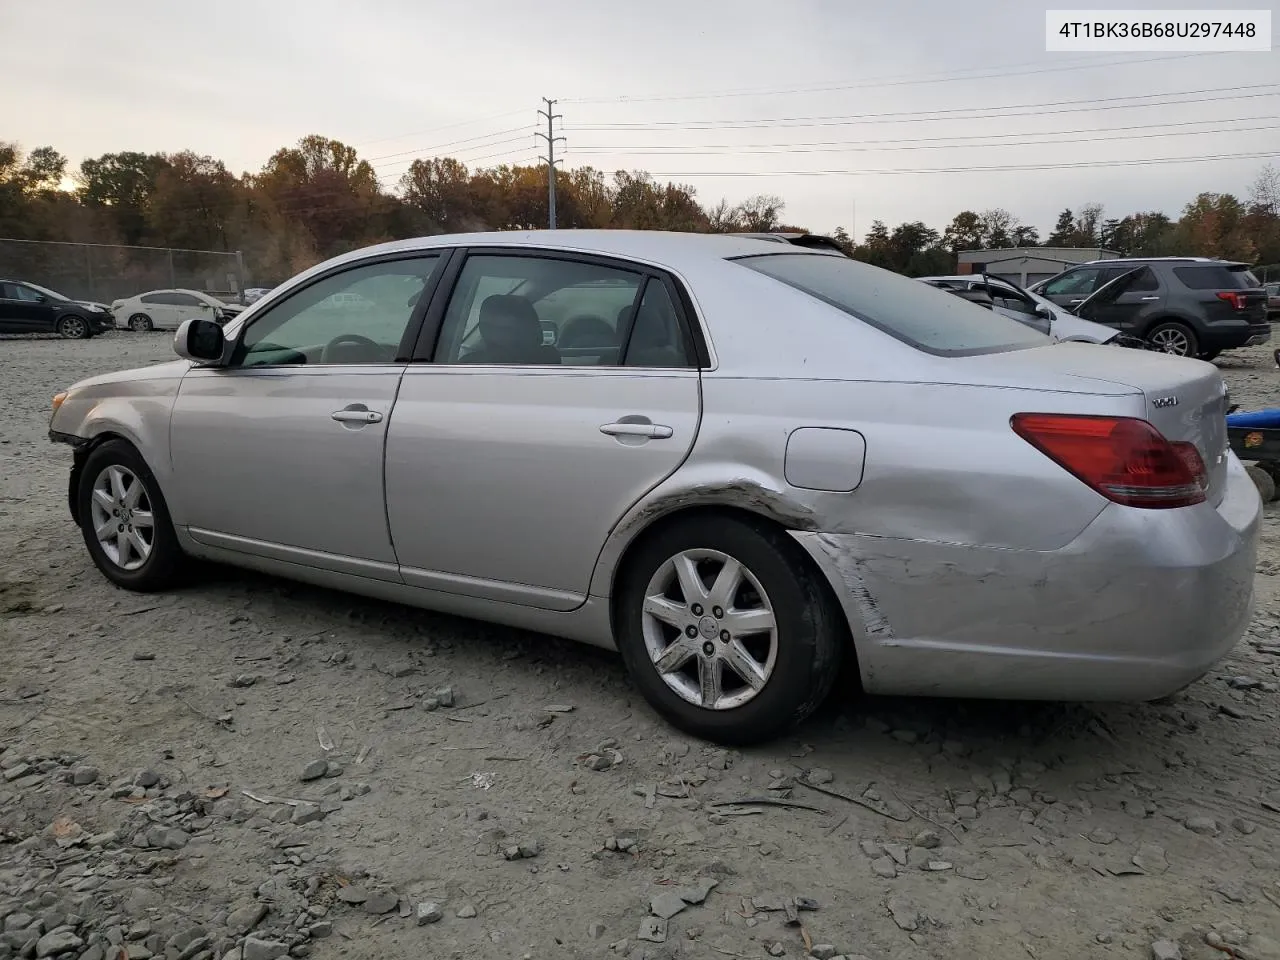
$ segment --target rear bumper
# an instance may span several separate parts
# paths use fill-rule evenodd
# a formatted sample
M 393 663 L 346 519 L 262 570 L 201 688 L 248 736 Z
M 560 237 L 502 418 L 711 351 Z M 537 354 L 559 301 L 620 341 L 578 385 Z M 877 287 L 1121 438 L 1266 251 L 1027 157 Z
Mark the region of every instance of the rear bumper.
M 1151 700 L 1173 693 L 1200 678 L 1231 650 L 1245 630 L 1252 612 L 1256 543 L 1262 510 L 1257 491 L 1238 460 L 1229 456 L 1225 496 L 1216 507 L 1207 504 L 1166 512 L 1109 505 L 1075 541 L 1057 552 L 1029 552 L 928 542 L 802 532 L 793 534 L 826 573 L 850 619 L 865 690 L 872 693 L 1037 700 Z
M 1243 322 L 1217 323 L 1208 325 L 1199 337 L 1203 349 L 1223 350 L 1256 345 L 1270 341 L 1272 331 L 1271 324 L 1265 318 L 1256 322 Z

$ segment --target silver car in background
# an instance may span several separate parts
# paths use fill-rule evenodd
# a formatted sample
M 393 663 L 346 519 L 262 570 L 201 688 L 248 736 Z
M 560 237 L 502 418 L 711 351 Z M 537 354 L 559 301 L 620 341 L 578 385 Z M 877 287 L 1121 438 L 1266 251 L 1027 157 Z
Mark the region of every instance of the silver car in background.
M 616 648 L 650 704 L 682 729 L 722 743 L 753 743 L 787 730 L 821 703 L 848 659 L 869 693 L 1089 700 L 1160 698 L 1198 679 L 1237 642 L 1250 616 L 1260 496 L 1226 443 L 1223 378 L 1209 363 L 1059 341 L 936 288 L 832 253 L 750 238 L 619 231 L 558 231 L 440 236 L 379 245 L 326 262 L 285 283 L 225 326 L 193 319 L 174 338 L 179 361 L 84 380 L 55 397 L 50 436 L 75 448 L 69 502 L 93 562 L 116 585 L 143 591 L 169 587 L 189 557 L 221 561 L 331 587 Z M 373 305 L 350 311 L 350 294 Z

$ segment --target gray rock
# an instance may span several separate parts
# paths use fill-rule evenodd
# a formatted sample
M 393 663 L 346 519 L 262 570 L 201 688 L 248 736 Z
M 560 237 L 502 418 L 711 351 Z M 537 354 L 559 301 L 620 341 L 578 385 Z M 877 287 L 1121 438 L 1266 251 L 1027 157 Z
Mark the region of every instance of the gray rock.
M 711 892 L 719 883 L 717 879 L 705 877 L 699 877 L 691 884 L 683 887 L 677 888 L 676 892 L 687 904 L 700 904 L 704 902 Z
M 105 960 L 105 950 L 103 946 L 99 944 L 94 944 L 81 954 L 78 960 Z
M 328 769 L 328 761 L 323 759 L 318 759 L 310 762 L 304 766 L 300 776 L 300 781 L 307 782 L 319 779 L 325 776 Z
M 308 935 L 314 939 L 324 939 L 330 937 L 333 931 L 333 926 L 331 921 L 323 920 L 310 925 L 308 929 Z
M 153 770 L 145 769 L 138 773 L 134 781 L 135 785 L 139 786 L 145 789 L 158 785 L 161 779 L 159 774 Z
M 1152 960 L 1183 960 L 1183 955 L 1179 944 L 1175 941 L 1164 939 L 1153 942 L 1150 946 L 1150 952 Z
M 50 932 L 39 938 L 36 944 L 35 955 L 39 958 L 51 957 L 68 951 L 77 949 L 84 945 L 84 941 L 71 930 L 67 929 L 61 929 Z
M 886 905 L 895 924 L 902 930 L 909 933 L 917 930 L 919 924 L 918 917 L 918 910 L 903 898 L 895 897 L 889 899 Z
M 590 939 L 594 940 L 598 940 L 602 938 L 606 932 L 606 928 L 604 924 L 597 922 L 589 925 L 587 933 Z
M 243 960 L 275 960 L 288 954 L 288 944 L 278 941 L 265 940 L 252 937 L 247 937 L 241 947 Z
M 243 906 L 231 912 L 228 916 L 226 923 L 227 928 L 236 936 L 243 936 L 252 931 L 266 916 L 268 912 L 266 905 L 254 902 Z
M 439 921 L 443 918 L 443 912 L 438 902 L 428 901 L 417 903 L 416 912 L 416 922 L 418 926 L 423 926 L 429 924 L 433 924 Z
M 319 806 L 311 804 L 300 804 L 295 807 L 290 821 L 297 825 L 303 825 L 323 819 L 324 815 Z
M 12 782 L 34 772 L 34 768 L 28 764 L 23 763 L 5 770 L 2 777 L 8 782 Z
M 919 741 L 919 736 L 916 731 L 904 729 L 900 729 L 892 731 L 891 736 L 901 742 L 908 744 L 913 744 Z
M 324 776 L 328 778 L 334 778 L 342 776 L 344 772 L 343 765 L 334 761 L 327 761 Z
M 441 707 L 448 708 L 454 707 L 456 702 L 455 692 L 453 686 L 442 686 L 433 692 L 433 697 L 437 700 Z
M 97 781 L 100 772 L 95 768 L 91 766 L 81 766 L 73 769 L 71 775 L 71 781 L 73 785 L 82 786 L 90 785 Z
M 971 805 L 961 805 L 954 808 L 954 813 L 958 820 L 972 820 L 977 819 L 978 815 L 977 809 Z
M 1257 831 L 1257 825 L 1251 821 L 1246 819 L 1237 817 L 1232 820 L 1232 826 L 1240 833 L 1244 835 L 1250 835 Z
M 823 944 L 814 943 L 808 954 L 816 960 L 830 960 L 837 956 L 837 950 L 833 945 L 822 943 Z
M 650 897 L 650 909 L 652 914 L 665 920 L 675 916 L 686 908 L 686 903 L 676 891 L 665 891 Z
M 146 834 L 147 841 L 152 848 L 171 850 L 179 850 L 186 846 L 189 841 L 189 837 L 183 830 L 175 828 L 165 828 L 156 826 L 148 830 Z
M 336 894 L 336 898 L 340 901 L 349 904 L 356 905 L 363 904 L 369 897 L 369 893 L 365 888 L 354 885 L 349 885 L 339 888 Z
M 471 919 L 476 917 L 478 913 L 477 908 L 472 904 L 468 902 L 461 905 L 456 912 L 456 916 L 461 919 Z
M 390 912 L 398 906 L 399 900 L 397 896 L 387 891 L 379 891 L 369 895 L 363 904 L 363 908 L 366 913 L 377 915 L 382 915 Z
M 807 777 L 808 782 L 819 785 L 823 785 L 832 783 L 834 779 L 832 772 L 826 768 L 816 767 L 809 770 Z
M 885 856 L 872 861 L 871 866 L 874 874 L 879 877 L 886 879 L 892 879 L 897 877 L 897 868 L 894 861 L 891 857 Z
M 917 834 L 913 839 L 914 846 L 926 849 L 935 849 L 942 845 L 942 840 L 939 834 L 930 830 L 926 830 Z
M 1216 835 L 1219 831 L 1219 827 L 1215 819 L 1204 816 L 1195 816 L 1187 819 L 1184 824 L 1187 830 L 1200 835 Z
M 883 844 L 885 853 L 893 859 L 896 864 L 901 866 L 908 864 L 909 848 L 906 844 L 888 843 Z
M 667 921 L 658 917 L 650 916 L 641 920 L 637 934 L 637 939 L 657 943 L 664 943 L 667 937 Z

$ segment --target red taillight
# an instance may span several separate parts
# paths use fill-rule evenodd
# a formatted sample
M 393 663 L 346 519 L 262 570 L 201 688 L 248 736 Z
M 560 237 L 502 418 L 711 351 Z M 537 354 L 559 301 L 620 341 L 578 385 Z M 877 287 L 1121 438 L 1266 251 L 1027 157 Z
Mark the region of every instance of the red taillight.
M 1230 303 L 1233 308 L 1237 310 L 1243 310 L 1247 307 L 1245 298 L 1242 294 L 1235 292 L 1223 291 L 1216 294 L 1217 298 Z
M 1204 502 L 1207 477 L 1203 461 L 1193 444 L 1182 442 L 1171 443 L 1147 421 L 1134 418 L 1032 413 L 1018 413 L 1011 418 L 1011 426 L 1017 434 L 1076 477 L 1115 503 L 1142 508 L 1175 508 Z

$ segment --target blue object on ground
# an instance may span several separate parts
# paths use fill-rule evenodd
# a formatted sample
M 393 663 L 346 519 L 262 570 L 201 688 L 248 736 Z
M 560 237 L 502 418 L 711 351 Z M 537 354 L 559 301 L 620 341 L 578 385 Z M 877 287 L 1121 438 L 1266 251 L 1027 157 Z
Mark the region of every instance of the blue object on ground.
M 1228 428 L 1256 428 L 1260 429 L 1275 428 L 1280 428 L 1280 407 L 1265 410 L 1250 412 L 1240 412 L 1227 415 L 1226 420 Z

